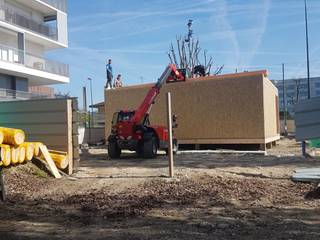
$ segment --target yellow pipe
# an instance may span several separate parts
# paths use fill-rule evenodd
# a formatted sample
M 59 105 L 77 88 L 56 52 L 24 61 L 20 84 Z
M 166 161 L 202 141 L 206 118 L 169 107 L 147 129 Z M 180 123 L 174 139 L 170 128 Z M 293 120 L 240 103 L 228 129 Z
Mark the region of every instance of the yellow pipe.
M 29 161 L 33 159 L 32 158 L 34 157 L 35 148 L 35 144 L 31 142 L 25 142 L 22 146 L 26 147 L 25 148 L 25 161 Z
M 11 146 L 11 163 L 13 164 L 17 164 L 19 160 L 19 151 L 18 147 Z
M 2 144 L 4 139 L 4 135 L 2 131 L 0 131 L 0 144 Z
M 40 150 L 40 146 L 41 146 L 44 144 L 40 142 L 32 142 L 34 145 L 34 156 L 38 157 L 41 156 Z
M 53 151 L 50 150 L 49 153 L 56 166 L 60 169 L 66 169 L 68 165 L 69 161 L 68 163 L 68 157 L 67 153 L 57 153 Z M 44 157 L 45 156 L 41 155 L 41 158 L 44 159 Z
M 0 127 L 0 131 L 4 134 L 3 143 L 18 146 L 16 145 L 20 145 L 24 142 L 25 138 L 25 132 L 19 129 L 8 128 Z
M 20 145 L 18 148 L 18 153 L 19 151 L 18 157 L 18 161 L 20 164 L 24 162 L 26 157 L 26 150 L 24 146 Z
M 0 143 L 1 153 L 1 161 L 2 165 L 6 167 L 10 165 L 11 161 L 11 152 L 10 147 L 9 145 L 1 144 Z

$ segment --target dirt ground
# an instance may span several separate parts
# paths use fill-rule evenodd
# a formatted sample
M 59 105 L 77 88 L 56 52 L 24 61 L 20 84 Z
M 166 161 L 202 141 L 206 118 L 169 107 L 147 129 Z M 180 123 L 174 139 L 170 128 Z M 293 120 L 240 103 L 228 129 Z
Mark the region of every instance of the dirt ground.
M 230 154 L 180 154 L 175 157 L 175 179 L 168 179 L 167 158 L 164 154 L 153 160 L 137 159 L 134 155 L 126 154 L 122 160 L 110 160 L 104 148 L 91 149 L 82 153 L 80 168 L 71 178 L 54 179 L 31 163 L 5 170 L 4 176 L 7 188 L 8 201 L 0 205 L 0 239 L 188 239 L 320 239 L 320 192 L 315 185 L 298 183 L 293 183 L 290 179 L 294 169 L 304 167 L 320 167 L 320 159 L 301 158 L 299 145 L 294 140 L 282 139 L 276 147 L 268 151 L 268 155 Z

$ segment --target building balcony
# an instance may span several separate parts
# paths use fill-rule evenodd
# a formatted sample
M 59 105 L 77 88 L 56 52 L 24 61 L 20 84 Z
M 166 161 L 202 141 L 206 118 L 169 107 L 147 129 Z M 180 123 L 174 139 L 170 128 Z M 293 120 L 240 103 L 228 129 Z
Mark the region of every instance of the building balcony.
M 21 50 L 2 45 L 0 45 L 0 60 L 3 61 L 16 64 L 23 65 L 26 67 L 42 71 L 66 77 L 69 77 L 69 68 L 68 64 L 61 63 L 56 61 L 50 60 L 37 56 L 34 55 Z
M 37 94 L 29 92 L 19 91 L 8 89 L 4 89 L 0 88 L 0 101 L 20 100 L 35 99 L 46 99 L 51 98 L 53 97 L 48 95 L 42 94 Z
M 67 0 L 40 0 L 43 2 L 63 12 L 67 12 Z
M 4 74 L 17 76 L 29 79 L 29 86 L 34 86 L 56 84 L 69 83 L 69 68 L 68 64 L 61 63 L 56 61 L 49 60 L 42 57 L 36 56 L 21 50 L 6 46 L 0 45 L 0 72 Z
M 33 32 L 41 35 L 56 41 L 58 40 L 58 32 L 56 27 L 51 25 L 48 25 L 44 23 L 38 22 L 27 17 L 23 16 L 11 9 L 3 5 L 0 5 L 0 20 L 13 25 L 24 28 Z

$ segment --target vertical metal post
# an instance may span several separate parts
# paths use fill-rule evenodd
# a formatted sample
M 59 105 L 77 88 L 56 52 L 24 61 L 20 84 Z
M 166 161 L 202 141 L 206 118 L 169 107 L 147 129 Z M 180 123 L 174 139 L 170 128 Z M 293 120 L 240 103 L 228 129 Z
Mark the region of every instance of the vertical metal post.
M 283 109 L 284 125 L 284 134 L 286 137 L 288 133 L 287 130 L 287 116 L 286 112 L 287 114 L 286 103 L 286 98 L 285 83 L 284 66 L 284 64 L 282 64 L 282 69 L 283 85 Z
M 93 99 L 92 84 L 92 79 L 90 78 L 89 77 L 90 81 L 90 88 L 91 102 L 91 112 L 92 122 L 91 120 L 92 127 L 94 125 L 93 112 Z
M 86 115 L 87 113 L 87 99 L 86 88 L 84 85 L 83 90 L 83 111 Z M 88 125 L 88 123 L 86 119 L 85 120 L 85 127 L 89 126 Z
M 91 143 L 91 129 L 93 125 L 93 101 L 92 86 L 92 79 L 88 77 L 87 79 L 90 83 L 90 87 L 91 101 L 91 108 L 89 125 L 89 143 Z
M 308 99 L 312 98 L 311 97 L 310 86 L 310 73 L 309 56 L 309 46 L 308 29 L 308 22 L 307 5 L 307 0 L 304 0 L 305 8 L 305 24 L 306 40 L 306 44 L 307 62 L 307 76 L 308 94 Z M 306 156 L 306 143 L 304 140 L 302 143 L 302 155 L 305 156 Z
M 173 149 L 172 124 L 172 120 L 171 101 L 171 94 L 169 91 L 167 94 L 167 119 L 168 135 L 169 141 L 168 148 L 169 172 L 169 177 L 172 178 L 174 177 L 174 173 L 173 154 Z
M 305 0 L 305 25 L 306 31 L 306 44 L 307 60 L 307 77 L 308 93 L 308 99 L 312 98 L 311 97 L 310 80 L 310 72 L 309 55 L 309 45 L 308 28 L 308 21 L 307 4 L 307 0 Z

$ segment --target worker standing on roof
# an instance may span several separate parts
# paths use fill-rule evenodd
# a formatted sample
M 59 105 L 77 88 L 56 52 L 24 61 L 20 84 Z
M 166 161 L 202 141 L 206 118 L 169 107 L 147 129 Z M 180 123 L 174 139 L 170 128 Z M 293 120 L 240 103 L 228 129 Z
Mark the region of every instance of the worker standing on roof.
M 113 78 L 112 67 L 111 63 L 112 61 L 113 60 L 109 59 L 107 64 L 106 67 L 106 74 L 107 78 L 106 87 L 108 89 L 110 85 L 110 88 L 112 88 L 112 80 Z
M 121 74 L 118 74 L 117 77 L 114 82 L 114 87 L 117 88 L 122 87 L 122 83 Z

